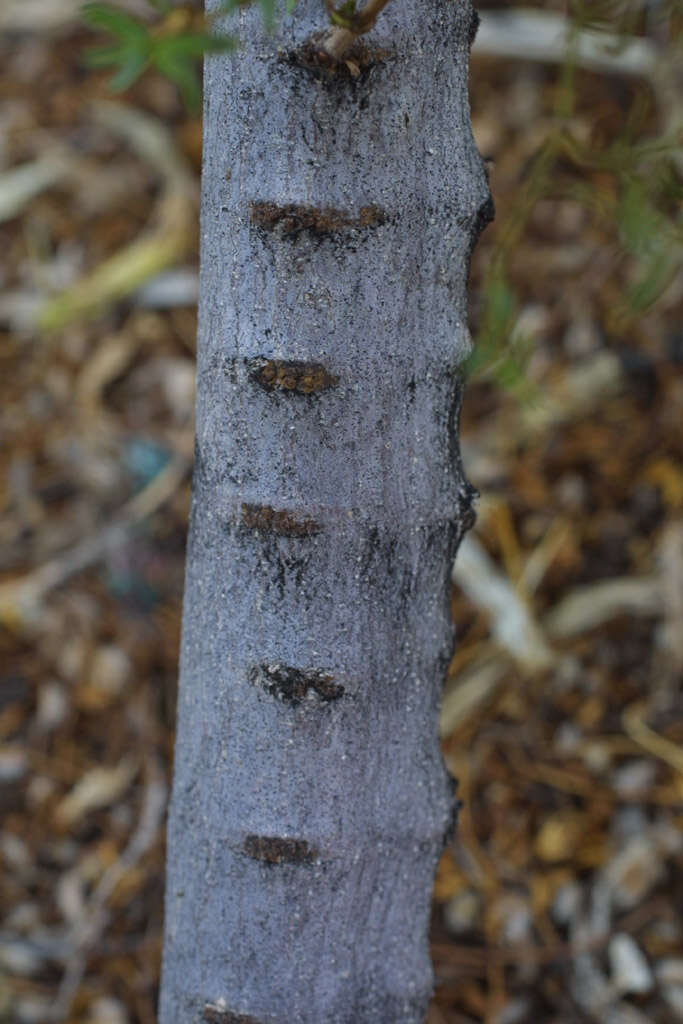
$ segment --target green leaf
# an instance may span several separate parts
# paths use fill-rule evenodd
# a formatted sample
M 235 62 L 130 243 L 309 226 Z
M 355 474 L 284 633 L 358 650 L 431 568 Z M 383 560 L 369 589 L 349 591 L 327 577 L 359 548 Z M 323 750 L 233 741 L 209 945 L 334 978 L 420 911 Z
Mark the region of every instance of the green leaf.
M 160 72 L 176 84 L 187 107 L 195 113 L 199 110 L 201 97 L 200 78 L 196 65 L 205 53 L 231 52 L 236 48 L 237 42 L 233 37 L 222 35 L 213 35 L 206 33 L 183 33 L 154 40 L 149 62 Z
M 93 3 L 87 3 L 81 10 L 81 15 L 86 24 L 93 28 L 108 32 L 123 41 L 136 42 L 141 46 L 148 43 L 149 35 L 146 27 L 133 17 L 122 11 L 105 4 Z
M 633 178 L 625 183 L 625 186 L 620 196 L 617 212 L 617 222 L 624 246 L 636 256 L 641 256 L 650 251 L 660 243 L 665 229 L 662 217 L 652 203 L 645 184 L 641 179 Z
M 144 53 L 130 53 L 125 61 L 121 65 L 119 71 L 110 79 L 109 84 L 110 89 L 115 92 L 122 92 L 135 82 L 145 69 L 149 61 L 148 54 Z
M 205 53 L 235 52 L 239 47 L 239 42 L 234 36 L 224 35 L 207 35 L 204 50 Z
M 233 13 L 241 8 L 249 7 L 254 0 L 222 0 L 222 1 L 218 9 L 218 13 L 223 14 L 229 14 Z
M 106 67 L 119 68 L 116 74 L 109 84 L 114 91 L 122 91 L 130 86 L 141 74 L 149 62 L 150 54 L 148 46 L 142 47 L 117 43 L 106 46 L 91 49 L 85 52 L 84 59 L 87 66 L 100 69 Z
M 631 313 L 642 313 L 651 307 L 660 297 L 672 280 L 677 270 L 674 254 L 664 251 L 655 255 L 645 267 L 645 273 L 637 283 L 629 289 L 627 297 L 627 307 Z
M 266 28 L 269 32 L 275 27 L 276 21 L 276 0 L 256 0 L 261 11 L 262 17 Z M 221 14 L 230 14 L 241 8 L 250 7 L 254 0 L 222 0 L 217 11 Z M 296 0 L 285 0 L 285 4 L 287 13 L 291 13 L 296 5 Z
M 95 69 L 100 69 L 110 67 L 121 64 L 125 59 L 126 53 L 119 44 L 113 44 L 105 46 L 90 48 L 84 52 L 83 57 L 86 66 Z
M 192 61 L 176 47 L 168 45 L 156 48 L 152 56 L 152 62 L 159 72 L 163 74 L 177 85 L 184 103 L 190 111 L 196 112 L 200 109 L 201 93 L 200 81 L 198 72 Z M 174 43 L 174 39 L 164 40 L 166 44 Z
M 124 12 L 115 9 L 105 4 L 90 3 L 82 9 L 82 17 L 90 27 L 113 35 L 116 41 L 108 45 L 93 48 L 85 52 L 84 59 L 87 66 L 95 68 L 111 67 L 117 70 L 109 85 L 115 91 L 122 91 L 130 86 L 140 75 L 148 64 L 151 51 L 152 41 L 146 27 Z
M 151 56 L 154 63 L 164 62 L 168 59 L 175 60 L 184 60 L 190 62 L 200 60 L 206 52 L 227 52 L 235 49 L 236 41 L 233 37 L 222 35 L 212 35 L 208 33 L 182 33 L 174 36 L 164 37 L 153 41 Z
M 497 263 L 491 269 L 485 282 L 482 297 L 482 315 L 475 347 L 466 363 L 466 372 L 470 377 L 486 375 L 494 378 L 503 388 L 521 393 L 525 379 L 523 370 L 526 360 L 527 342 L 518 335 L 512 335 L 518 307 L 517 299 L 507 280 L 507 274 L 502 264 Z
M 259 0 L 259 4 L 266 29 L 270 31 L 274 28 L 275 22 L 275 0 Z

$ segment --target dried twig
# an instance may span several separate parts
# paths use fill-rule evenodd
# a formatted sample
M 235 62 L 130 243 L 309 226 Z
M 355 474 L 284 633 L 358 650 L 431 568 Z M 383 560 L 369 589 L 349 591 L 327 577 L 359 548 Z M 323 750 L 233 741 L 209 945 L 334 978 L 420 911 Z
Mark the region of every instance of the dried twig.
M 596 627 L 622 613 L 632 613 L 644 615 L 660 615 L 662 610 L 661 591 L 661 582 L 658 577 L 634 578 L 621 577 L 575 588 L 566 595 L 544 618 L 543 625 L 548 634 L 556 639 L 567 638 Z
M 30 200 L 68 175 L 70 168 L 69 162 L 64 156 L 52 153 L 33 161 L 13 168 L 0 175 L 0 223 L 17 215 Z
M 196 223 L 196 185 L 189 169 L 178 152 L 168 131 L 156 119 L 118 104 L 99 102 L 91 107 L 94 120 L 122 136 L 133 146 L 142 158 L 150 163 L 162 179 L 164 187 L 156 210 L 156 224 L 127 247 L 113 255 L 65 291 L 47 302 L 37 316 L 38 326 L 44 330 L 55 330 L 63 327 L 80 317 L 99 312 L 113 302 L 133 292 L 146 281 L 185 256 L 192 242 Z
M 189 460 L 176 455 L 142 491 L 125 504 L 114 522 L 96 534 L 87 538 L 21 578 L 0 584 L 0 621 L 17 627 L 37 614 L 42 601 L 48 593 L 74 575 L 101 559 L 107 551 L 121 544 L 131 528 L 154 512 L 173 495 L 189 471 Z
M 453 571 L 453 579 L 476 605 L 486 611 L 491 619 L 491 630 L 495 639 L 521 666 L 530 671 L 542 671 L 553 663 L 553 656 L 527 606 L 507 578 L 502 574 L 479 541 L 470 534 L 461 544 Z
M 625 731 L 631 739 L 654 756 L 663 761 L 683 776 L 683 748 L 657 733 L 647 725 L 644 719 L 646 707 L 645 702 L 638 701 L 628 706 L 622 713 L 622 723 Z
M 496 693 L 505 676 L 508 666 L 508 660 L 501 655 L 491 658 L 482 658 L 467 672 L 459 676 L 455 685 L 447 688 L 443 698 L 439 723 L 441 736 L 445 737 L 449 736 L 471 719 L 476 712 Z
M 602 72 L 647 77 L 653 73 L 658 59 L 657 47 L 648 40 L 586 29 L 573 32 L 572 21 L 563 14 L 548 11 L 519 9 L 512 11 L 484 11 L 472 50 L 472 54 L 555 63 L 564 61 L 570 51 L 573 59 L 579 66 Z
M 165 813 L 167 798 L 167 788 L 160 766 L 151 759 L 148 765 L 148 778 L 138 824 L 121 856 L 105 871 L 90 898 L 83 912 L 75 923 L 67 941 L 71 950 L 50 1019 L 57 1024 L 63 1024 L 70 1019 L 71 1007 L 86 969 L 88 952 L 97 942 L 105 930 L 110 916 L 105 907 L 119 882 L 140 860 L 151 847 L 156 839 Z

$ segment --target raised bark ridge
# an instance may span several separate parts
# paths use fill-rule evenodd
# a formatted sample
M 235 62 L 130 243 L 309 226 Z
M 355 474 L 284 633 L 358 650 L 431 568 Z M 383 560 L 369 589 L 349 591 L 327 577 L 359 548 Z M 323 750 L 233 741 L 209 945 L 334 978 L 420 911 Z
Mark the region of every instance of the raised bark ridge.
M 241 55 L 208 61 L 206 80 L 196 464 L 187 569 L 174 793 L 170 815 L 165 948 L 160 1014 L 162 1024 L 200 1024 L 201 1020 L 282 1024 L 414 1024 L 423 1020 L 432 984 L 426 936 L 433 872 L 455 810 L 451 787 L 436 738 L 441 682 L 453 638 L 448 605 L 450 565 L 463 530 L 471 522 L 471 492 L 462 475 L 457 442 L 458 363 L 467 352 L 465 292 L 469 254 L 488 196 L 484 171 L 471 136 L 467 95 L 467 52 L 472 10 L 466 2 L 392 0 L 367 46 L 392 58 L 339 74 L 297 62 L 323 17 L 320 0 L 301 0 L 278 38 L 266 38 L 254 11 L 240 17 Z

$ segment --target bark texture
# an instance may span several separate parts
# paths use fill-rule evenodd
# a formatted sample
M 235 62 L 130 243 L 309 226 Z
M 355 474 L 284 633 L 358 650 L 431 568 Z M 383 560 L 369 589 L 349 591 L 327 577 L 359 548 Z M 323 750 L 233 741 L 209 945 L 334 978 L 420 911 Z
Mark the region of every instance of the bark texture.
M 208 61 L 206 79 L 196 463 L 187 567 L 174 791 L 169 819 L 165 946 L 160 1015 L 161 1024 L 415 1024 L 423 1020 L 432 986 L 426 934 L 434 869 L 454 813 L 453 786 L 442 764 L 437 729 L 442 674 L 453 641 L 448 599 L 451 561 L 471 518 L 471 495 L 460 465 L 457 430 L 460 389 L 456 368 L 467 351 L 465 292 L 470 250 L 488 214 L 488 186 L 470 131 L 466 64 L 474 14 L 465 0 L 391 0 L 375 31 L 337 71 L 328 69 L 310 38 L 325 25 L 321 0 L 299 0 L 295 16 L 268 38 L 256 12 L 240 14 L 241 54 Z

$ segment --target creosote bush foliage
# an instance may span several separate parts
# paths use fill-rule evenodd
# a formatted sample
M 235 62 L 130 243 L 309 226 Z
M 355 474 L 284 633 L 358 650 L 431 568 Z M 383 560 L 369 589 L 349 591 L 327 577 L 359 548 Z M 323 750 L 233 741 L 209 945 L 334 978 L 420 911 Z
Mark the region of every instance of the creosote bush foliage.
M 515 250 L 537 203 L 545 199 L 573 199 L 587 210 L 594 225 L 617 235 L 610 269 L 614 273 L 628 261 L 630 282 L 604 327 L 615 334 L 653 307 L 683 268 L 683 225 L 680 214 L 683 191 L 683 125 L 662 108 L 666 103 L 666 81 L 639 83 L 614 137 L 601 139 L 594 130 L 585 138 L 578 137 L 572 121 L 577 110 L 580 70 L 577 65 L 576 41 L 582 29 L 605 33 L 605 46 L 618 51 L 628 36 L 647 31 L 666 35 L 672 67 L 676 59 L 676 26 L 682 19 L 674 4 L 663 2 L 652 16 L 659 24 L 643 23 L 643 9 L 614 0 L 573 0 L 566 55 L 559 71 L 549 129 L 521 180 L 514 211 L 497 228 L 495 253 L 484 279 L 477 344 L 468 364 L 470 373 L 485 374 L 523 398 L 533 397 L 525 370 L 532 340 L 515 330 L 520 304 L 510 279 Z M 683 60 L 683 47 L 678 43 L 678 58 Z
M 87 65 L 94 69 L 112 69 L 115 73 L 108 84 L 115 93 L 126 90 L 148 69 L 152 69 L 164 76 L 176 85 L 186 106 L 191 113 L 199 114 L 201 94 L 199 65 L 205 54 L 232 52 L 239 43 L 234 35 L 212 31 L 212 24 L 186 6 L 176 6 L 169 0 L 147 0 L 151 15 L 147 21 L 111 4 L 93 2 L 84 4 L 81 17 L 92 30 L 110 35 L 112 41 L 104 46 L 89 49 L 84 56 Z M 276 17 L 276 0 L 223 0 L 218 13 L 225 15 L 256 2 L 261 11 L 266 27 L 272 31 Z M 284 12 L 292 13 L 296 0 L 285 0 Z

